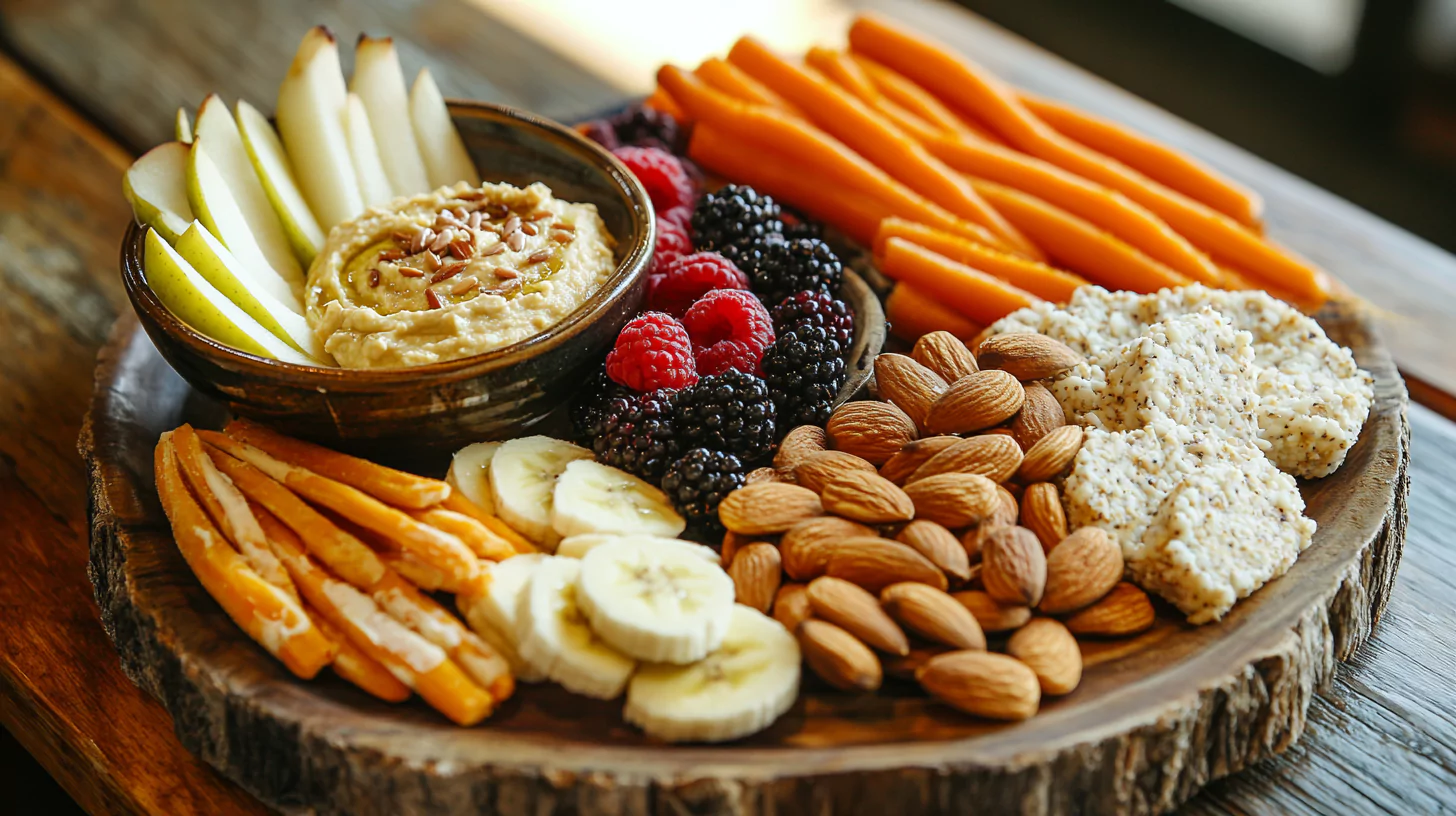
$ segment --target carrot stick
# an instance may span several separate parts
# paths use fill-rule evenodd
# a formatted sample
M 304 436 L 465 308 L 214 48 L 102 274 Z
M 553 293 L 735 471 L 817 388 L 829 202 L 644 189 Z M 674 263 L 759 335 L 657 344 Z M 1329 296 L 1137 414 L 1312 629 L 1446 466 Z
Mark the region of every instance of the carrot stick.
M 1015 310 L 1042 302 L 1040 298 L 986 273 L 952 260 L 930 250 L 900 238 L 889 238 L 876 260 L 880 270 L 901 283 L 908 283 L 927 295 L 955 309 L 971 321 L 987 325 Z
M 923 88 L 897 72 L 861 54 L 846 54 L 847 59 L 858 65 L 881 93 L 925 121 L 950 135 L 964 136 L 968 135 L 995 143 L 1001 143 L 999 138 L 983 128 L 968 122 Z
M 899 218 L 889 218 L 881 221 L 874 245 L 875 254 L 883 254 L 885 243 L 892 237 L 902 238 L 951 259 L 992 275 L 1043 299 L 1066 303 L 1076 289 L 1087 284 L 1086 280 L 1077 275 L 1042 264 L 1009 255 L 967 240 L 959 236 Z
M 499 536 L 480 522 L 467 515 L 437 506 L 429 509 L 410 511 L 410 515 L 422 523 L 432 526 L 458 538 L 479 557 L 497 561 L 514 556 L 516 552 L 511 543 Z
M 226 541 L 188 490 L 180 470 L 172 440 L 164 436 L 155 449 L 155 477 L 161 503 L 171 525 L 179 551 L 205 590 L 246 634 L 285 665 L 296 676 L 309 679 L 334 660 L 335 652 L 328 638 L 314 626 L 300 604 L 278 587 L 261 578 Z
M 1038 256 L 1035 247 L 1022 236 L 998 213 L 981 199 L 964 179 L 858 99 L 800 65 L 785 60 L 751 37 L 738 39 L 730 52 L 729 60 L 801 108 L 821 128 L 914 190 L 957 216 L 987 228 L 1028 256 Z
M 682 123 L 687 123 L 691 121 L 684 110 L 664 88 L 659 87 L 643 101 L 644 107 L 654 109 L 667 114 Z
M 735 65 L 717 57 L 713 57 L 704 61 L 693 73 L 699 77 L 710 87 L 748 103 L 766 105 L 799 116 L 804 115 L 797 107 Z
M 473 518 L 510 544 L 516 553 L 521 554 L 538 552 L 536 547 L 528 540 L 498 517 L 485 512 L 457 490 L 438 506 Z
M 1017 98 L 1034 114 L 1064 136 L 1122 163 L 1164 185 L 1229 216 L 1255 231 L 1260 230 L 1263 201 L 1259 194 L 1230 179 L 1188 155 L 1140 134 L 1119 124 L 1093 115 L 1070 105 L 1021 92 Z
M 1061 265 L 1078 272 L 1090 280 L 1111 289 L 1146 293 L 1189 284 L 1188 278 L 1145 255 L 1114 236 L 1080 218 L 1032 196 L 989 182 L 975 181 L 977 189 L 1031 235 L 1035 235 Z
M 809 64 L 845 90 L 854 95 L 886 118 L 891 124 L 922 143 L 938 138 L 960 136 L 959 132 L 948 132 L 926 121 L 898 104 L 874 87 L 858 64 L 843 53 L 820 48 L 809 51 Z
M 899 282 L 891 291 L 885 303 L 886 316 L 890 331 L 897 337 L 912 343 L 921 336 L 936 331 L 948 331 L 963 341 L 971 341 L 983 328 L 914 286 Z

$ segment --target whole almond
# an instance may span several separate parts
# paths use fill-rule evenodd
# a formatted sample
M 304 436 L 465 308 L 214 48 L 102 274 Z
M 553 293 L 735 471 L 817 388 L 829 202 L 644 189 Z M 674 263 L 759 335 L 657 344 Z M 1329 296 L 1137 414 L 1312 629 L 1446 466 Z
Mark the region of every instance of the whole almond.
M 934 434 L 969 433 L 994 426 L 1010 418 L 1018 412 L 1024 401 L 1024 388 L 1015 377 L 1005 371 L 980 371 L 961 378 L 951 385 L 932 405 L 922 428 Z
M 975 618 L 967 609 L 944 591 L 920 583 L 898 583 L 885 587 L 880 593 L 880 602 L 891 617 L 907 629 L 926 639 L 961 649 L 984 649 L 986 645 L 985 635 Z
M 943 473 L 975 473 L 986 477 L 994 482 L 1003 482 L 1016 473 L 1022 461 L 1022 451 L 1014 439 L 1007 435 L 982 435 L 962 439 L 957 443 L 936 454 L 924 463 L 905 481 L 908 485 L 918 480 Z
M 1143 590 L 1128 582 L 1120 582 L 1101 600 L 1065 618 L 1064 622 L 1070 631 L 1080 636 L 1122 637 L 1145 631 L 1155 623 L 1156 612 L 1148 596 Z
M 905 656 L 887 656 L 882 659 L 882 665 L 884 673 L 901 679 L 914 680 L 917 671 L 933 657 L 955 650 L 942 645 L 934 644 L 914 646 Z
M 1106 596 L 1121 580 L 1124 570 L 1124 561 L 1121 547 L 1099 527 L 1083 527 L 1063 539 L 1047 556 L 1047 576 L 1045 590 L 1038 609 L 1048 614 L 1063 614 L 1091 605 Z
M 977 350 L 977 362 L 982 369 L 998 369 L 1008 372 L 1020 380 L 1035 380 L 1049 378 L 1070 368 L 1083 361 L 1083 357 L 1061 342 L 1045 335 L 1029 333 L 998 334 L 983 341 Z
M 910 581 L 925 583 L 943 590 L 947 588 L 946 576 L 927 559 L 906 545 L 883 538 L 849 538 L 830 544 L 825 574 L 843 579 L 876 593 L 884 587 L 897 582 Z
M 1085 434 L 1081 426 L 1065 425 L 1046 434 L 1027 451 L 1017 474 L 1023 482 L 1049 481 L 1070 467 L 1081 447 Z
M 997 600 L 1005 603 L 1035 606 L 1041 601 L 1046 580 L 1046 557 L 1038 540 L 1030 531 L 1020 527 L 996 527 L 989 532 L 983 546 L 981 579 L 987 592 Z
M 768 482 L 782 481 L 779 471 L 771 467 L 759 467 L 746 474 L 745 481 L 745 485 L 750 485 Z
M 1060 622 L 1051 618 L 1036 618 L 1014 632 L 1007 643 L 1007 652 L 1023 662 L 1036 674 L 1043 694 L 1052 695 L 1063 695 L 1071 692 L 1079 685 L 1082 672 L 1082 661 L 1080 649 L 1072 633 Z
M 824 514 L 818 494 L 813 491 L 796 485 L 774 482 L 747 486 L 734 491 L 723 499 L 719 507 L 719 520 L 728 530 L 745 535 L 770 534 L 784 532 L 798 522 Z
M 876 357 L 874 366 L 876 390 L 879 398 L 893 403 L 904 411 L 922 431 L 926 429 L 926 419 L 931 407 L 947 389 L 948 384 L 941 376 L 907 356 L 893 353 L 882 353 Z
M 979 370 L 975 358 L 964 342 L 948 331 L 935 331 L 921 336 L 916 342 L 910 355 L 913 359 L 936 373 L 947 383 L 953 383 L 961 377 Z
M 1020 504 L 1020 524 L 1036 535 L 1046 553 L 1050 553 L 1067 534 L 1067 524 L 1063 507 L 1059 493 L 1055 485 L 1045 482 L 1038 482 L 1026 486 Z
M 822 575 L 827 566 L 832 544 L 851 538 L 876 537 L 875 529 L 845 519 L 829 516 L 822 516 L 796 524 L 784 534 L 779 544 L 785 572 L 794 580 L 807 581 Z
M 952 594 L 952 597 L 972 614 L 985 632 L 1001 632 L 1014 630 L 1022 626 L 1031 619 L 1032 609 L 1026 605 L 1004 604 L 996 600 L 983 590 L 968 590 Z
M 998 502 L 996 510 L 990 519 L 993 523 L 1001 525 L 1014 526 L 1017 522 L 1019 516 L 1018 499 L 1012 492 L 1003 485 L 998 485 Z
M 884 463 L 880 469 L 879 474 L 901 486 L 925 462 L 947 448 L 961 441 L 961 437 L 946 435 L 918 439 L 907 444 L 897 453 Z
M 868 646 L 840 627 L 822 620 L 810 619 L 798 624 L 797 635 L 803 656 L 813 671 L 831 686 L 848 691 L 873 691 L 879 688 L 883 679 L 882 668 L 878 659 Z
M 987 478 L 974 474 L 949 473 L 928 477 L 906 486 L 905 491 L 915 505 L 916 517 L 934 521 L 948 528 L 958 528 L 979 522 L 995 510 L 999 502 L 996 484 Z
M 1029 450 L 1035 443 L 1048 433 L 1066 424 L 1063 408 L 1052 393 L 1042 384 L 1033 382 L 1024 384 L 1025 399 L 1021 408 L 1008 425 L 1009 430 L 1020 445 L 1023 451 Z
M 801 425 L 789 431 L 781 442 L 773 460 L 773 466 L 782 474 L 791 474 L 796 466 L 807 456 L 827 449 L 827 435 L 823 428 L 816 425 Z
M 915 507 L 909 496 L 898 486 L 874 472 L 851 471 L 833 478 L 824 485 L 820 498 L 827 512 L 867 524 L 887 524 L 907 521 L 914 517 Z
M 961 537 L 961 543 L 968 556 L 969 560 L 973 563 L 979 560 L 989 531 L 998 527 L 1015 526 L 1018 521 L 1018 500 L 1004 485 L 997 485 L 997 503 L 991 515 L 968 528 Z
M 854 584 L 839 578 L 824 576 L 814 580 L 808 585 L 807 596 L 815 616 L 839 626 L 872 647 L 894 655 L 906 655 L 909 651 L 908 638 L 900 627 L 882 607 L 874 595 Z
M 883 464 L 907 444 L 919 437 L 916 425 L 905 412 L 889 402 L 863 400 L 844 403 L 832 413 L 826 425 L 826 432 L 834 449 L 859 457 L 876 466 Z
M 921 686 L 935 698 L 961 711 L 978 716 L 1003 720 L 1025 720 L 1038 711 L 1041 693 L 1038 677 L 1026 664 L 1005 655 L 978 650 L 960 650 L 931 657 L 917 672 L 916 677 Z
M 728 569 L 728 573 L 734 582 L 736 602 L 767 613 L 773 602 L 782 578 L 781 557 L 778 548 L 770 544 L 757 542 L 738 549 Z
M 913 548 L 949 576 L 963 582 L 970 578 L 970 564 L 966 551 L 954 535 L 942 525 L 926 519 L 917 519 L 908 523 L 895 536 L 896 540 Z
M 876 472 L 874 466 L 863 459 L 845 452 L 832 450 L 818 452 L 807 455 L 794 469 L 793 473 L 796 484 L 819 493 L 828 481 L 842 474 L 856 471 L 872 473 Z
M 772 608 L 772 616 L 791 632 L 796 631 L 799 624 L 813 616 L 812 607 L 808 597 L 806 584 L 787 583 L 780 586 L 776 594 Z
M 722 566 L 726 569 L 732 563 L 738 549 L 754 542 L 753 538 L 735 533 L 730 530 L 725 531 L 720 548 L 720 557 Z

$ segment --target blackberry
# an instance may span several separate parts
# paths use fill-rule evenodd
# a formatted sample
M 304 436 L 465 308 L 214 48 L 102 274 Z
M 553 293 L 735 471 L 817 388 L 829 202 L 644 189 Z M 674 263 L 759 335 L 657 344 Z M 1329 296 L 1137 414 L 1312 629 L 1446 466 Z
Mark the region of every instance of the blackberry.
M 777 334 L 804 319 L 825 329 L 845 349 L 849 349 L 854 327 L 854 315 L 847 303 L 822 290 L 798 292 L 784 299 L 770 311 Z
M 842 264 L 832 249 L 820 239 L 803 238 L 778 242 L 764 242 L 761 256 L 750 263 L 739 262 L 740 268 L 750 275 L 752 290 L 768 303 L 778 303 L 795 292 L 820 290 L 832 293 L 839 291 L 843 278 Z
M 663 491 L 688 522 L 690 531 L 710 540 L 722 534 L 717 515 L 718 507 L 723 498 L 745 484 L 745 468 L 742 462 L 731 453 L 703 448 L 694 448 L 670 465 L 661 481 Z
M 767 384 L 758 377 L 736 370 L 730 370 L 724 373 L 703 378 L 696 384 L 678 393 L 675 403 L 674 417 L 682 447 L 705 448 L 733 454 L 746 462 L 765 456 L 771 450 L 775 437 L 775 410 Z
M 599 461 L 654 482 L 660 479 L 668 464 L 676 458 L 680 449 L 673 417 L 674 391 L 660 390 L 651 392 L 614 397 L 605 402 L 591 443 Z
M 819 239 L 823 237 L 823 228 L 821 224 L 803 217 L 796 213 L 791 213 L 784 217 L 784 224 L 783 235 L 789 239 L 812 238 Z
M 831 414 L 833 400 L 846 380 L 846 368 L 843 355 L 846 348 L 823 327 L 804 319 L 786 329 L 765 352 L 762 365 L 771 396 L 775 404 L 778 428 L 789 429 L 806 424 L 823 425 Z
M 609 120 L 619 144 L 646 147 L 657 147 L 679 156 L 685 154 L 687 147 L 687 133 L 671 114 L 639 105 L 635 105 L 613 117 Z
M 782 232 L 781 208 L 771 197 L 760 194 L 751 187 L 740 185 L 727 185 L 714 192 L 706 194 L 699 199 L 692 217 L 695 245 L 698 250 L 715 250 L 724 253 L 731 246 L 743 244 Z
M 604 419 L 607 405 L 613 398 L 630 396 L 633 392 L 629 389 L 612 381 L 607 375 L 604 366 L 598 366 L 585 385 L 576 394 L 569 405 L 569 415 L 572 427 L 578 439 L 591 440 L 602 433 L 601 423 Z
M 608 120 L 602 119 L 597 119 L 586 123 L 582 130 L 583 135 L 610 151 L 622 145 L 613 124 Z

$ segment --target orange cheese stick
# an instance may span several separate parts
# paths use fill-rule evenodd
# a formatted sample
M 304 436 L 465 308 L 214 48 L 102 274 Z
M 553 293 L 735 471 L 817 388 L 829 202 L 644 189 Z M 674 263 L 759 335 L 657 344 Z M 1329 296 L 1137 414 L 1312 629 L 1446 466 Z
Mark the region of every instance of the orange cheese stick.
M 913 286 L 899 282 L 891 291 L 885 303 L 886 317 L 892 334 L 909 343 L 913 343 L 921 336 L 937 331 L 948 331 L 964 342 L 971 342 L 982 330 L 981 326 L 969 320 L 961 314 Z
M 402 702 L 410 697 L 412 693 L 410 689 L 390 673 L 384 665 L 372 659 L 321 615 L 317 610 L 305 605 L 313 624 L 336 644 L 337 653 L 331 667 L 336 675 L 374 696 L 388 702 Z
M 179 551 L 203 587 L 248 636 L 277 658 L 294 674 L 305 679 L 311 678 L 334 660 L 335 650 L 327 637 L 314 626 L 300 604 L 279 588 L 260 577 L 226 541 L 188 490 L 180 470 L 171 440 L 164 437 L 156 447 L 154 464 L 157 487 L 162 506 L 170 522 Z
M 428 592 L 449 591 L 463 591 L 467 588 L 453 585 L 443 573 L 433 566 L 420 562 L 409 553 L 395 552 L 379 552 L 381 560 L 391 569 L 416 586 Z
M 643 101 L 644 107 L 654 109 L 667 114 L 682 123 L 687 123 L 691 121 L 683 109 L 664 88 L 659 87 Z
M 514 680 L 507 662 L 455 616 L 391 570 L 371 596 L 385 611 L 433 644 L 442 648 L 470 677 L 487 690 L 497 702 L 507 699 L 514 691 Z
M 778 94 L 736 66 L 720 58 L 712 57 L 705 61 L 693 72 L 711 87 L 745 102 L 765 105 L 783 110 L 802 117 L 802 111 Z
M 410 515 L 420 522 L 432 526 L 458 538 L 479 557 L 499 561 L 517 554 L 511 543 L 471 516 L 437 506 L 428 509 L 409 511 Z
M 882 254 L 876 257 L 877 265 L 884 274 L 902 283 L 909 283 L 927 295 L 955 309 L 971 321 L 987 325 L 1015 310 L 1042 302 L 1040 298 L 979 270 L 970 267 L 900 238 L 889 238 L 885 243 Z
M 1019 288 L 1050 301 L 1066 303 L 1076 289 L 1088 283 L 1085 279 L 1077 275 L 1029 260 L 1013 256 L 967 240 L 960 236 L 897 218 L 889 218 L 881 222 L 875 242 L 875 254 L 883 254 L 885 241 L 893 237 L 899 237 L 1004 280 Z
M 527 539 L 495 515 L 487 513 L 458 491 L 454 491 L 439 507 L 468 516 L 479 522 L 511 545 L 514 551 L 519 554 L 537 553 L 536 547 Z

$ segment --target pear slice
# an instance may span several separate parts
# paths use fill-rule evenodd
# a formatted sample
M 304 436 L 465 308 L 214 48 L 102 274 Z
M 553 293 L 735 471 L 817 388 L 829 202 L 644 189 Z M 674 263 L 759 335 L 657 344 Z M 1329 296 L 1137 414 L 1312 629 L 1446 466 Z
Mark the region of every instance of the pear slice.
M 221 343 L 251 354 L 303 365 L 321 365 L 316 361 L 276 337 L 226 297 L 204 278 L 153 230 L 149 229 L 146 236 L 143 264 L 148 285 L 168 309 L 181 320 L 199 332 Z
M 432 190 L 409 117 L 401 114 L 409 109 L 409 100 L 404 77 L 392 38 L 372 38 L 362 34 L 356 47 L 353 73 L 350 82 L 350 88 L 363 102 L 384 169 L 395 195 L 414 195 Z
M 347 97 L 345 112 L 345 129 L 351 155 L 365 206 L 370 207 L 386 203 L 394 197 L 390 183 L 381 160 L 380 153 L 371 130 L 367 112 L 362 101 L 356 94 L 350 93 Z
M 325 241 L 324 233 L 299 188 L 289 158 L 275 129 L 259 111 L 247 102 L 239 100 L 236 107 L 237 121 L 243 142 L 261 184 L 284 229 L 295 256 L 306 269 L 310 265 Z
M 209 156 L 217 167 L 234 198 L 250 232 L 270 266 L 285 280 L 301 290 L 303 283 L 303 272 L 291 249 L 283 227 L 270 203 L 249 157 L 232 114 L 218 95 L 208 95 L 199 108 L 196 121 L 194 141 L 205 142 Z
M 188 199 L 186 181 L 189 147 L 181 142 L 168 142 L 153 148 L 134 162 L 123 176 L 123 192 L 139 222 L 156 230 L 168 243 L 174 243 L 194 219 L 193 211 Z
M 279 131 L 306 201 L 324 230 L 355 217 L 365 208 L 344 130 L 346 91 L 334 35 L 325 27 L 317 26 L 307 32 L 279 89 L 276 114 Z
M 175 137 L 177 141 L 186 144 L 190 144 L 193 139 L 193 132 L 192 125 L 185 107 L 179 107 L 176 113 L 175 126 Z
M 431 189 L 467 181 L 473 186 L 479 186 L 480 178 L 449 113 L 447 105 L 429 70 L 425 68 L 420 71 L 412 87 L 410 95 L 410 115 L 420 152 L 426 166 Z
M 300 351 L 321 360 L 330 358 L 316 335 L 309 327 L 297 303 L 285 303 L 275 298 L 260 285 L 258 273 L 241 264 L 200 222 L 194 222 L 175 245 L 176 252 L 214 287 L 272 334 Z

